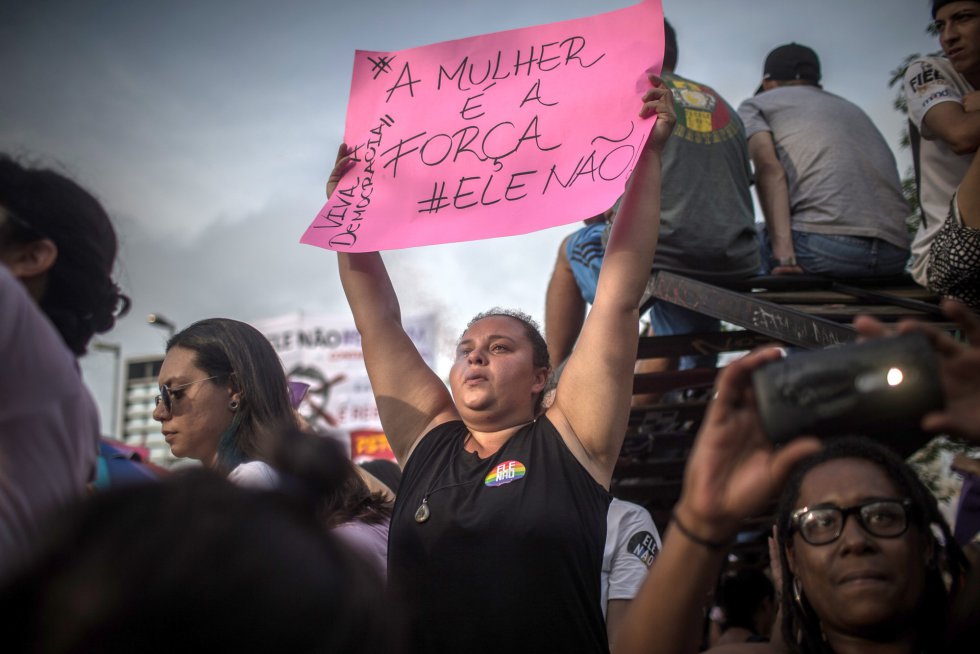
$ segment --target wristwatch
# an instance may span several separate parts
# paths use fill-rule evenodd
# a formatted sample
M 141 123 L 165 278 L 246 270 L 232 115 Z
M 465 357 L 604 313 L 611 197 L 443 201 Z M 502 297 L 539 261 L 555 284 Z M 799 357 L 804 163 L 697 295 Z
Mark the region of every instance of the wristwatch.
M 798 265 L 795 256 L 793 256 L 786 258 L 776 258 L 776 267 L 789 267 Z

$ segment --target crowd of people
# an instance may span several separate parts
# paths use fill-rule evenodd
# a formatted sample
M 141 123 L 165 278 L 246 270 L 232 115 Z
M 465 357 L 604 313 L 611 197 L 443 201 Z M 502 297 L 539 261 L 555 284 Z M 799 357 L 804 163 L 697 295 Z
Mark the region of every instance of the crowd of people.
M 100 425 L 76 363 L 94 334 L 108 331 L 130 303 L 111 277 L 118 247 L 113 226 L 97 199 L 63 175 L 0 157 L 0 610 L 0 637 L 10 651 L 48 652 L 214 650 L 451 653 L 466 651 L 672 652 L 731 651 L 899 653 L 973 651 L 980 637 L 980 569 L 961 548 L 978 534 L 950 528 L 934 497 L 909 465 L 885 446 L 858 436 L 823 441 L 803 435 L 776 449 L 763 433 L 752 373 L 784 353 L 767 347 L 738 358 L 722 369 L 684 471 L 683 491 L 663 535 L 643 508 L 612 497 L 609 491 L 628 425 L 638 342 L 639 304 L 652 268 L 717 280 L 761 274 L 891 278 L 909 267 L 916 281 L 948 299 L 941 306 L 960 334 L 910 320 L 891 327 L 866 316 L 854 321 L 862 338 L 884 338 L 895 332 L 924 332 L 936 353 L 946 406 L 921 418 L 921 429 L 980 445 L 980 62 L 980 1 L 932 0 L 932 12 L 945 55 L 913 61 L 905 78 L 916 156 L 923 222 L 911 239 L 895 162 L 878 130 L 859 108 L 822 88 L 819 57 L 806 45 L 784 44 L 768 54 L 759 91 L 735 110 L 709 86 L 677 75 L 677 36 L 667 23 L 664 69 L 637 99 L 637 113 L 653 125 L 620 201 L 563 241 L 548 292 L 545 335 L 524 312 L 495 307 L 472 318 L 456 344 L 448 387 L 425 362 L 402 326 L 399 302 L 380 253 L 337 253 L 339 275 L 359 333 L 380 419 L 401 471 L 383 483 L 314 431 L 296 412 L 281 363 L 268 339 L 246 323 L 222 318 L 202 319 L 169 338 L 154 416 L 173 454 L 202 464 L 154 485 L 91 492 Z M 743 523 L 776 504 L 769 570 L 724 572 L 727 555 Z M 650 328 L 656 336 L 718 330 L 718 321 L 660 302 L 651 309 Z M 353 164 L 348 147 L 341 145 L 326 187 L 330 196 Z M 765 221 L 756 234 L 750 201 L 753 177 Z

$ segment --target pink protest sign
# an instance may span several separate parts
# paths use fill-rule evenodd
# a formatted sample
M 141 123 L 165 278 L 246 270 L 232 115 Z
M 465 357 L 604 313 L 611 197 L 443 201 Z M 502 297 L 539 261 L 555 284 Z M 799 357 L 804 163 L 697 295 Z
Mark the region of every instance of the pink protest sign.
M 641 94 L 650 86 L 647 73 L 660 71 L 663 49 L 663 18 L 660 0 L 647 0 L 638 5 L 592 17 L 478 36 L 395 52 L 356 51 L 345 137 L 356 161 L 303 236 L 301 242 L 340 251 L 375 251 L 521 234 L 574 222 L 605 211 L 620 196 L 654 120 L 640 120 Z

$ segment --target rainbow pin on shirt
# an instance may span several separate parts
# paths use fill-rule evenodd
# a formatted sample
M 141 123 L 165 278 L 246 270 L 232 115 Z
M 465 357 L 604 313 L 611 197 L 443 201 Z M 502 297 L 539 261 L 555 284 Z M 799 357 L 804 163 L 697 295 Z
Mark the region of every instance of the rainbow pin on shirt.
M 485 486 L 490 487 L 495 487 L 516 481 L 524 477 L 526 473 L 526 468 L 523 463 L 515 460 L 511 460 L 499 464 L 485 477 Z

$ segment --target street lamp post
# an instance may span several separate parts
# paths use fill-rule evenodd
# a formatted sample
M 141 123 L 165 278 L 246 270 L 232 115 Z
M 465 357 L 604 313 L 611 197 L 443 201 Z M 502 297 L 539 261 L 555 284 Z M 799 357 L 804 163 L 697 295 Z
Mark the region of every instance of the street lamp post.
M 150 313 L 147 318 L 147 323 L 167 330 L 170 337 L 173 337 L 176 331 L 176 325 L 172 322 L 161 315 L 156 313 Z
M 98 341 L 94 341 L 92 345 L 93 350 L 103 352 L 112 353 L 114 358 L 113 385 L 111 408 L 113 427 L 112 435 L 117 438 L 120 431 L 120 425 L 123 418 L 119 414 L 119 406 L 120 396 L 122 392 L 120 386 L 121 352 L 121 348 L 120 344 Z

